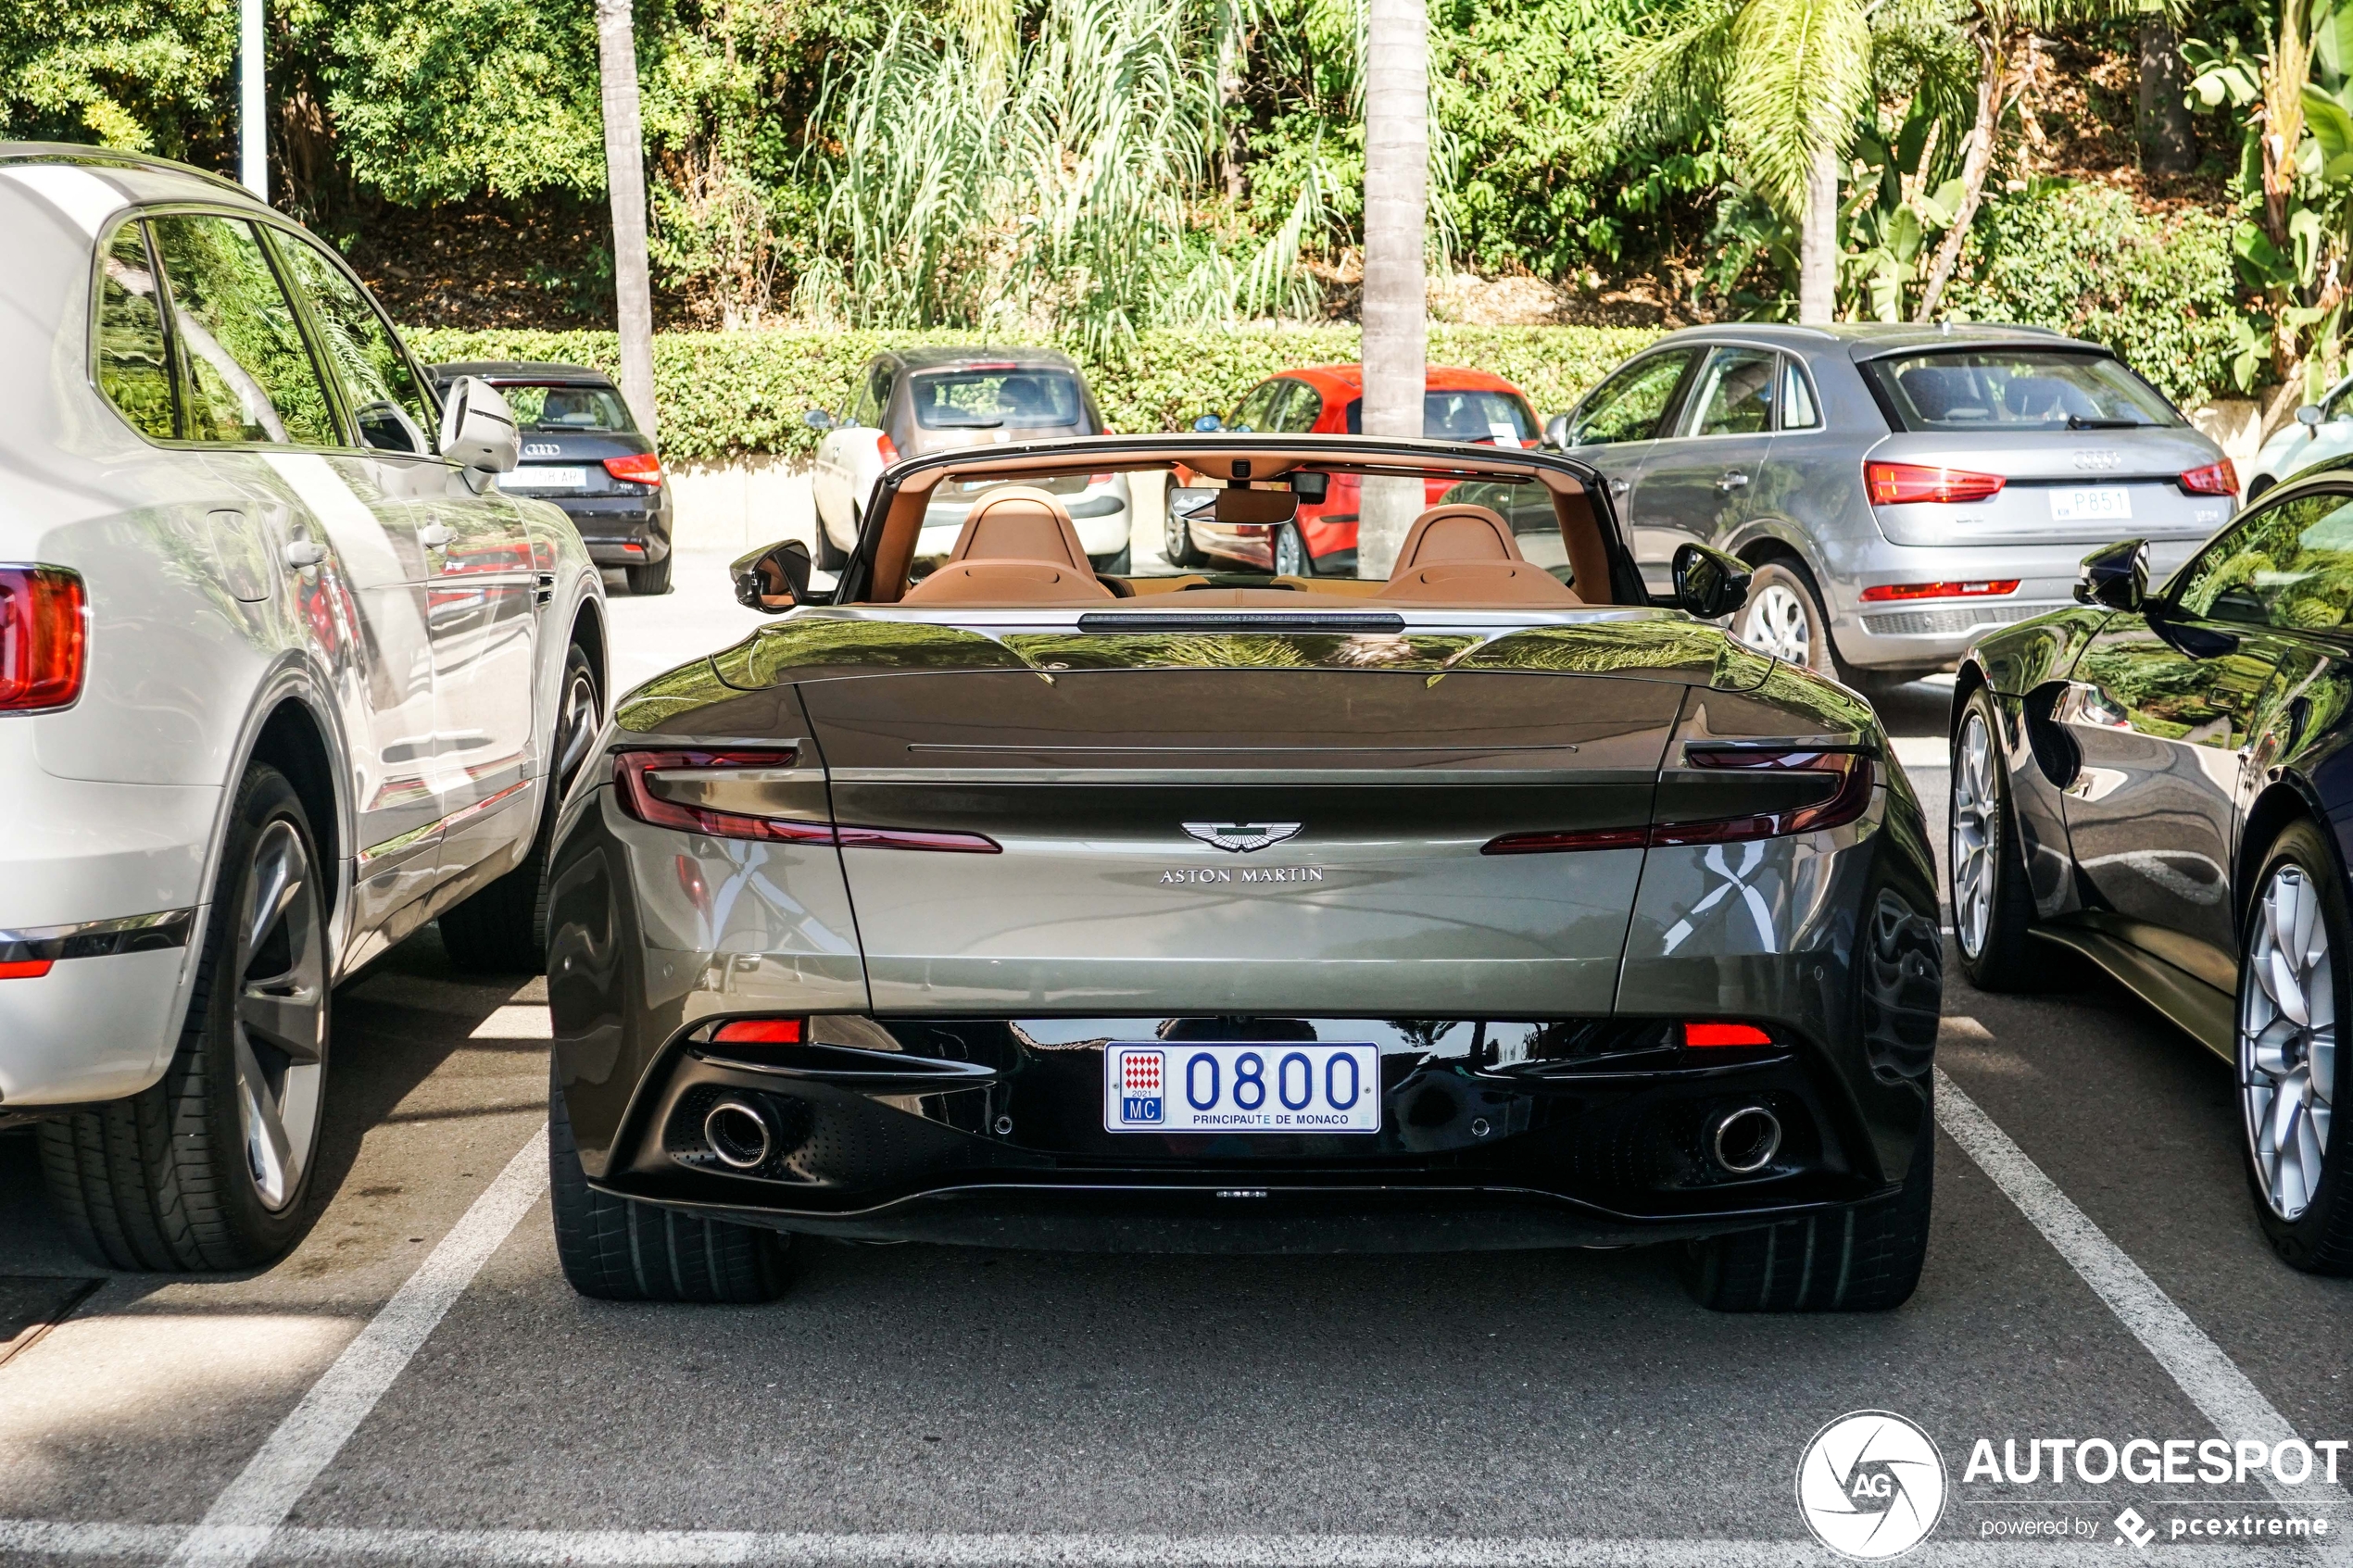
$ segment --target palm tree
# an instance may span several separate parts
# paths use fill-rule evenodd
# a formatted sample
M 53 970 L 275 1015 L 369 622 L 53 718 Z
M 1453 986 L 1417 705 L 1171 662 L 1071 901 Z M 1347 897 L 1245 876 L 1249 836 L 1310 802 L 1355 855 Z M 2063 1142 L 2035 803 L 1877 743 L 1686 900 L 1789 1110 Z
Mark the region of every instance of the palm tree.
M 658 434 L 651 345 L 650 295 L 643 144 L 631 0 L 597 0 L 602 114 L 614 245 L 613 255 L 622 370 L 621 390 L 642 431 L 649 437 Z
M 1425 259 L 1428 157 L 1426 0 L 1369 0 L 1365 83 L 1365 169 L 1364 208 L 1365 251 L 1362 308 L 1363 431 L 1370 435 L 1417 438 L 1423 433 L 1427 344 Z M 1421 481 L 1365 479 L 1360 499 L 1359 574 L 1385 578 L 1424 495 Z
M 1800 321 L 1827 323 L 1833 315 L 1837 262 L 1837 169 L 1871 100 L 1871 8 L 1861 0 L 1692 0 L 1668 11 L 1666 25 L 1628 48 L 1617 64 L 1622 88 L 1604 134 L 1659 143 L 1681 142 L 1718 126 L 1750 184 L 1800 226 Z

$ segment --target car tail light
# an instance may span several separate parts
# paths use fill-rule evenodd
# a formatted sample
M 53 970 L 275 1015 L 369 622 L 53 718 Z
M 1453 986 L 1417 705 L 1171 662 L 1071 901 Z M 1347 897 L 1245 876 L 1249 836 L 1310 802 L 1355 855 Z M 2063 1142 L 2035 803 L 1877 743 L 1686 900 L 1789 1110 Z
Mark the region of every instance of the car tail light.
M 1116 476 L 1109 471 L 1101 473 L 1091 473 L 1088 476 L 1087 484 L 1090 488 L 1109 483 Z
M 1930 598 L 2004 596 L 2016 592 L 2021 580 L 1979 580 L 1903 584 L 1881 584 L 1864 589 L 1858 597 L 1865 602 L 1883 602 Z
M 0 980 L 25 978 L 39 978 L 47 975 L 55 960 L 46 959 L 0 962 Z
M 804 1036 L 804 1020 L 798 1017 L 782 1018 L 736 1019 L 721 1024 L 713 1034 L 713 1043 L 735 1044 L 801 1044 Z
M 1685 765 L 1697 768 L 1794 770 L 1833 776 L 1835 783 L 1826 798 L 1785 810 L 1730 818 L 1656 823 L 1647 827 L 1521 833 L 1498 836 L 1482 847 L 1483 855 L 1543 853 L 1722 843 L 1782 836 L 1833 828 L 1856 820 L 1868 808 L 1874 778 L 1870 759 L 1856 753 L 1778 747 L 1687 746 Z
M 1766 1031 L 1750 1024 L 1717 1022 L 1687 1022 L 1682 1024 L 1683 1045 L 1701 1048 L 1771 1045 L 1771 1037 Z
M 894 442 L 885 433 L 877 437 L 877 450 L 883 463 L 886 467 L 897 464 L 901 459 Z
M 50 567 L 0 567 L 0 711 L 20 711 L 61 708 L 75 702 L 82 687 L 86 664 L 86 600 L 82 577 L 70 570 Z
M 1930 466 L 1878 462 L 1866 464 L 1867 491 L 1873 505 L 1974 502 L 1988 499 L 2001 491 L 2006 483 L 2004 476 Z
M 2240 487 L 2233 460 L 2225 458 L 2216 463 L 2182 473 L 2178 482 L 2183 491 L 2191 494 L 2234 496 Z
M 796 749 L 734 750 L 623 751 L 614 757 L 614 779 L 625 812 L 650 824 L 710 836 L 840 847 L 995 854 L 1002 851 L 995 841 L 977 834 L 837 825 L 803 820 L 721 811 L 668 798 L 656 791 L 656 773 L 789 769 L 799 761 Z
M 648 453 L 602 458 L 602 465 L 612 478 L 631 483 L 651 485 L 661 483 L 662 470 L 658 456 Z

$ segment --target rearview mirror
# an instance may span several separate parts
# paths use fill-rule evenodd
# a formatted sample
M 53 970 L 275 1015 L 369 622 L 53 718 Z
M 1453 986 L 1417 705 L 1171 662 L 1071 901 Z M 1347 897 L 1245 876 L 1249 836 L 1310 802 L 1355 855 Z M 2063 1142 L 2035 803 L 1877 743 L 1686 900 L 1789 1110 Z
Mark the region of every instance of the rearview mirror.
M 823 408 L 812 408 L 805 410 L 801 418 L 806 426 L 822 432 L 835 429 L 838 422 L 831 412 Z
M 479 377 L 466 376 L 456 379 L 445 396 L 438 445 L 442 457 L 459 465 L 472 476 L 510 472 L 519 465 L 520 437 L 515 417 L 507 402 L 494 387 Z
M 2103 547 L 2083 558 L 2072 594 L 2077 602 L 2127 613 L 2140 609 L 2146 596 L 2149 548 L 2144 540 L 2125 540 Z
M 2296 409 L 2295 420 L 2309 428 L 2316 428 L 2324 421 L 2325 417 L 2322 409 L 2318 405 L 2307 404 Z
M 804 605 L 825 602 L 831 596 L 812 593 L 810 583 L 812 562 L 810 548 L 799 540 L 786 540 L 739 558 L 730 566 L 737 602 L 762 613 L 780 613 Z
M 1724 553 L 1692 542 L 1679 546 L 1671 563 L 1676 603 L 1696 619 L 1714 621 L 1733 613 L 1745 604 L 1752 574 L 1745 564 Z
M 1545 444 L 1556 449 L 1567 449 L 1570 443 L 1569 416 L 1565 413 L 1554 416 L 1547 421 L 1544 433 Z

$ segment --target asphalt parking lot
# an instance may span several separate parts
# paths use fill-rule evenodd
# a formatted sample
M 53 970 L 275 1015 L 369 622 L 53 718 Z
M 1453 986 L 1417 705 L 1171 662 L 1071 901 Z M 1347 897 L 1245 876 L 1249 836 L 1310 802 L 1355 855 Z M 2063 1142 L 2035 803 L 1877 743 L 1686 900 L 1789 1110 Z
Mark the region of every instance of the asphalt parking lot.
M 1858 1409 L 1900 1412 L 1935 1438 L 1950 1477 L 1940 1526 L 1911 1562 L 2353 1562 L 2353 1449 L 2327 1450 L 2339 1482 L 2284 1486 L 2258 1469 L 2222 1483 L 1989 1477 L 1969 1461 L 1981 1437 L 2023 1469 L 2035 1439 L 2327 1443 L 2353 1437 L 2353 1283 L 2295 1274 L 2263 1248 L 2243 1186 L 2229 1070 L 2105 982 L 2033 998 L 1985 996 L 1947 978 L 1934 1240 L 1918 1296 L 1879 1316 L 1719 1317 L 1690 1304 L 1669 1249 L 1345 1259 L 1096 1257 L 829 1243 L 805 1248 L 794 1292 L 768 1309 L 623 1307 L 578 1299 L 558 1273 L 544 1194 L 545 1011 L 536 982 L 482 983 L 449 968 L 429 931 L 337 994 L 330 1119 L 308 1237 L 279 1265 L 251 1276 L 183 1280 L 98 1271 L 70 1250 L 44 1210 L 31 1138 L 0 1134 L 0 1561 L 957 1563 L 1776 1563 L 1831 1561 L 1808 1535 L 1792 1489 L 1801 1451 L 1824 1423 Z M 625 684 L 744 630 L 716 560 L 686 558 L 668 599 L 614 598 L 616 676 Z M 1942 836 L 1944 688 L 1921 684 L 1882 704 Z M 2326 1519 L 2331 1533 L 2296 1543 L 2269 1522 Z

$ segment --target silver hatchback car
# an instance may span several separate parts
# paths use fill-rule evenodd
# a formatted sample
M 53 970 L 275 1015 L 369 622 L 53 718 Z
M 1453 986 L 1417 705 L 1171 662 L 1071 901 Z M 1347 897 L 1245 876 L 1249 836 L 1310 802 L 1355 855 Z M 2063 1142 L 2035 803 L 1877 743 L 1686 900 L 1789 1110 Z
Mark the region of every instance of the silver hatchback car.
M 2128 536 L 2150 541 L 2153 574 L 2171 570 L 2231 515 L 2237 483 L 2228 458 L 2106 347 L 2021 326 L 1740 325 L 1678 332 L 1618 368 L 1547 433 L 1606 473 L 1649 586 L 1666 593 L 1674 549 L 1694 540 L 1737 555 L 1756 568 L 1751 594 L 1734 626 L 1750 645 L 1857 685 L 1881 686 L 1952 666 L 1974 635 L 2070 603 L 2078 563 L 2088 548 Z

